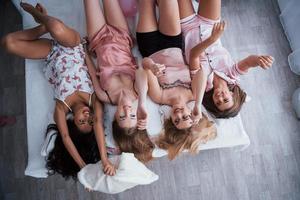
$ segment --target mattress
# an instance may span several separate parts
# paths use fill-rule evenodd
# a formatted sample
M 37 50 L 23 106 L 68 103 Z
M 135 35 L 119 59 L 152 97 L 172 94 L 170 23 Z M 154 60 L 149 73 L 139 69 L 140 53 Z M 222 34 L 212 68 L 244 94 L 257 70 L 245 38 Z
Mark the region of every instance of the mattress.
M 26 85 L 27 138 L 28 142 L 28 161 L 25 173 L 26 175 L 38 178 L 43 178 L 47 177 L 47 171 L 45 167 L 45 158 L 41 153 L 42 146 L 45 139 L 45 131 L 49 123 L 53 122 L 53 111 L 54 105 L 53 92 L 50 86 L 44 77 L 42 70 L 44 64 L 44 60 L 32 60 L 26 59 L 25 65 Z M 247 147 L 250 143 L 249 137 L 244 129 L 240 114 L 236 117 L 231 119 L 221 119 L 215 120 L 218 133 L 218 136 L 213 140 L 199 147 L 202 150 L 230 147 Z M 58 0 L 53 0 L 49 1 L 43 0 L 38 1 L 47 8 L 49 15 L 57 17 L 65 23 L 79 32 L 82 36 L 86 36 L 85 25 L 85 18 L 82 0 L 64 0 L 63 4 Z M 163 114 L 162 110 L 168 110 L 154 103 L 148 98 L 147 101 L 147 107 L 149 119 L 148 131 L 151 137 L 157 136 L 160 132 L 162 128 L 162 121 Z M 105 105 L 105 123 L 106 143 L 110 146 L 114 146 L 114 142 L 111 133 L 111 123 L 114 113 L 115 107 L 110 105 Z M 20 9 L 19 1 L 13 0 L 14 3 L 23 17 L 23 25 L 24 29 L 34 27 L 36 24 L 30 15 Z M 166 151 L 156 148 L 153 157 L 158 157 L 166 155 Z M 136 20 L 129 19 L 130 30 L 134 30 Z M 136 57 L 140 56 L 135 46 L 133 52 Z M 33 0 L 27 0 L 28 3 L 36 4 L 38 2 Z

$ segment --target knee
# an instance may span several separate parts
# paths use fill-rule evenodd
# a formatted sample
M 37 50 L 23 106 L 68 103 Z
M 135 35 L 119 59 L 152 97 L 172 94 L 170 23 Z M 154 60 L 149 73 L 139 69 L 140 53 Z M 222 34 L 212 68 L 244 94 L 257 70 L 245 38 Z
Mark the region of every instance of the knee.
M 65 34 L 65 27 L 62 21 L 61 21 L 57 19 L 50 19 L 49 23 L 48 24 L 50 28 L 50 34 L 51 34 L 53 38 L 59 38 Z
M 13 52 L 16 47 L 16 40 L 13 34 L 11 33 L 9 34 L 8 34 L 1 39 L 1 46 L 8 52 Z

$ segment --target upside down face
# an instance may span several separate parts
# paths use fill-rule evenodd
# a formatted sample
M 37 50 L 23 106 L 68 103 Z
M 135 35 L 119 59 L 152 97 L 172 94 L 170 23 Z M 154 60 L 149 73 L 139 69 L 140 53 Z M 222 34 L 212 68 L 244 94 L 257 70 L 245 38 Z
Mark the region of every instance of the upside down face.
M 86 133 L 88 133 L 92 131 L 93 127 L 93 116 L 89 107 L 85 106 L 82 107 L 74 112 L 74 122 L 75 124 L 81 132 Z
M 171 118 L 173 123 L 176 127 L 178 129 L 186 129 L 191 127 L 193 123 L 192 117 L 191 114 L 191 110 L 185 105 L 176 105 L 172 106 L 171 114 Z

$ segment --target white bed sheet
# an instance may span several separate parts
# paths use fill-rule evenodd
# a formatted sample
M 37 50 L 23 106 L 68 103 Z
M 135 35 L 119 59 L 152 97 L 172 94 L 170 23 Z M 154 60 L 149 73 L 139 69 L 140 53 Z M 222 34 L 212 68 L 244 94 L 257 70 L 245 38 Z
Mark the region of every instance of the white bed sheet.
M 25 171 L 25 175 L 41 178 L 47 177 L 47 171 L 45 167 L 45 157 L 41 156 L 41 147 L 43 143 L 46 128 L 49 122 L 53 121 L 51 113 L 53 112 L 54 104 L 52 89 L 44 77 L 42 71 L 43 61 L 26 60 L 25 64 L 26 82 L 26 99 L 27 121 L 28 156 L 28 163 Z M 244 129 L 240 115 L 230 120 L 216 120 L 218 134 L 217 138 L 200 147 L 201 150 L 208 149 L 241 146 L 248 146 L 250 142 L 249 138 Z M 83 36 L 85 35 L 85 19 L 82 0 L 64 0 L 64 2 L 57 0 L 46 1 L 46 0 L 39 1 L 47 8 L 49 14 L 57 17 L 76 30 Z M 150 135 L 154 136 L 160 132 L 162 125 L 157 119 L 161 117 L 159 106 L 148 100 L 149 121 Z M 105 111 L 106 134 L 108 134 L 107 143 L 113 146 L 113 141 L 109 130 L 110 128 L 109 124 L 113 115 L 113 106 L 106 106 Z M 13 0 L 14 3 L 23 17 L 23 28 L 29 28 L 36 25 L 31 16 L 20 9 L 18 0 Z M 158 149 L 154 151 L 154 157 L 159 157 L 165 155 L 165 151 Z M 29 0 L 25 1 L 35 4 L 38 2 L 34 0 Z M 133 54 L 138 55 L 136 47 Z M 132 26 L 130 30 L 134 30 Z

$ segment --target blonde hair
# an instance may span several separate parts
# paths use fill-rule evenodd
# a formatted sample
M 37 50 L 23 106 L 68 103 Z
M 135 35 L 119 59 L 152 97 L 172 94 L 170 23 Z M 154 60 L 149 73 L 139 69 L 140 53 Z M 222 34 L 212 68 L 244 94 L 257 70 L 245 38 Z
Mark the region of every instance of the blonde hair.
M 164 127 L 164 132 L 160 136 L 156 142 L 159 147 L 168 151 L 168 159 L 172 160 L 179 154 L 184 150 L 188 150 L 189 153 L 195 154 L 199 152 L 199 145 L 204 143 L 215 138 L 217 134 L 216 127 L 215 129 L 214 123 L 208 120 L 207 116 L 203 115 L 203 117 L 198 124 L 191 127 L 187 129 L 177 129 L 170 118 L 165 120 Z
M 153 150 L 155 146 L 150 139 L 148 135 L 147 130 L 139 130 L 135 127 L 131 128 L 121 128 L 118 124 L 116 120 L 114 120 L 113 123 L 113 137 L 116 143 L 119 147 L 121 151 L 121 152 L 125 152 L 134 153 L 135 157 L 140 161 L 144 163 L 145 163 L 153 159 L 152 154 Z

